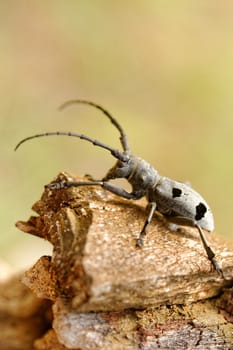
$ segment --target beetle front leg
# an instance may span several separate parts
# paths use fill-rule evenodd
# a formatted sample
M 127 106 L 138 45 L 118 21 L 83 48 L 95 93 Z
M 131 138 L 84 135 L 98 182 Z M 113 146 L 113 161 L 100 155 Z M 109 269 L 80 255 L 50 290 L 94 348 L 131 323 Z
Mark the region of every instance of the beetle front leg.
M 136 246 L 141 247 L 143 246 L 144 242 L 144 240 L 146 233 L 147 226 L 149 225 L 152 219 L 154 213 L 156 209 L 156 203 L 154 202 L 152 202 L 148 204 L 150 208 L 148 216 L 140 233 L 139 237 L 136 242 Z
M 65 182 L 57 182 L 46 185 L 45 188 L 58 190 L 61 189 L 72 187 L 91 186 L 100 186 L 108 191 L 126 199 L 138 199 L 142 196 L 141 195 L 135 192 L 128 192 L 122 188 L 116 186 L 109 183 L 105 181 L 92 181 L 84 182 L 72 181 L 69 181 Z

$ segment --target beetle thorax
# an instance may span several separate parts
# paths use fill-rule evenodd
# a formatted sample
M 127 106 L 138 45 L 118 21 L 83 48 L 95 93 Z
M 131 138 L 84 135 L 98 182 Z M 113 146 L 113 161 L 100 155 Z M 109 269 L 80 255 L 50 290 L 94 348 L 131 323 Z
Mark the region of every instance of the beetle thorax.
M 159 180 L 160 176 L 159 176 L 157 171 L 147 162 L 143 159 L 129 154 L 128 160 L 124 161 L 118 160 L 116 164 L 112 167 L 106 175 L 103 180 L 107 181 L 107 180 L 119 178 L 126 178 L 132 186 L 134 192 L 140 192 L 142 196 L 146 194 L 147 190 L 154 187 Z
M 147 192 L 147 190 L 155 187 L 160 178 L 160 177 L 157 171 L 147 162 L 143 159 L 138 157 L 135 157 L 134 167 L 131 172 L 128 178 L 127 179 L 131 184 L 134 190 L 138 190 L 140 189 L 146 192 Z

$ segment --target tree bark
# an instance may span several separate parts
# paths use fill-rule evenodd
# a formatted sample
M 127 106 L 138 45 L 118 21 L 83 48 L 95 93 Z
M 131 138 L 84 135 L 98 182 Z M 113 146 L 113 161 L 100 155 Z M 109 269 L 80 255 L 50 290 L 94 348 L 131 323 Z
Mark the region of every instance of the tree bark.
M 123 349 L 233 349 L 233 292 L 230 288 L 233 284 L 233 246 L 214 234 L 205 234 L 224 272 L 224 279 L 214 270 L 206 255 L 196 229 L 188 227 L 184 227 L 175 232 L 171 231 L 168 224 L 161 215 L 156 215 L 150 224 L 143 248 L 137 248 L 135 244 L 146 217 L 146 200 L 130 201 L 118 197 L 97 186 L 72 188 L 59 190 L 45 190 L 40 200 L 32 208 L 39 215 L 31 217 L 27 222 L 18 221 L 17 228 L 50 241 L 53 246 L 53 257 L 42 257 L 22 278 L 24 284 L 28 286 L 37 297 L 50 300 L 52 304 L 53 321 L 48 332 L 35 342 L 35 349 Z M 88 181 L 63 173 L 55 181 Z
M 35 339 L 40 338 L 51 326 L 52 317 L 51 308 L 51 302 L 36 297 L 20 280 L 22 276 L 17 275 L 5 282 L 0 284 L 0 350 L 32 350 Z

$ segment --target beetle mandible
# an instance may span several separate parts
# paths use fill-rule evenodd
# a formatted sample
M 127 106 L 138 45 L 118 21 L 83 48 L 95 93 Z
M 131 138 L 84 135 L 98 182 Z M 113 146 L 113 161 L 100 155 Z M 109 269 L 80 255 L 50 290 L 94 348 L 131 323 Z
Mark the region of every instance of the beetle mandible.
M 179 225 L 192 226 L 197 228 L 204 248 L 208 258 L 217 272 L 223 277 L 223 273 L 207 240 L 202 229 L 212 232 L 214 229 L 214 222 L 213 215 L 208 205 L 201 195 L 194 190 L 188 185 L 159 175 L 157 170 L 143 159 L 132 154 L 130 149 L 125 131 L 114 117 L 104 108 L 100 105 L 90 101 L 78 99 L 65 102 L 60 108 L 61 109 L 76 103 L 84 104 L 92 106 L 102 111 L 105 115 L 118 130 L 120 134 L 120 140 L 123 151 L 116 149 L 90 137 L 85 135 L 72 132 L 50 132 L 38 134 L 25 138 L 16 145 L 15 150 L 17 150 L 22 143 L 34 138 L 53 135 L 58 136 L 62 135 L 76 137 L 84 140 L 109 151 L 117 160 L 116 164 L 109 170 L 102 180 L 93 180 L 85 182 L 59 182 L 46 185 L 46 188 L 53 189 L 61 189 L 76 186 L 100 186 L 109 191 L 123 198 L 136 200 L 146 196 L 148 203 L 148 214 L 142 229 L 137 240 L 136 245 L 140 247 L 143 246 L 146 230 L 152 219 L 155 209 L 171 222 Z M 117 178 L 125 178 L 130 184 L 132 188 L 131 192 L 110 183 L 108 181 Z

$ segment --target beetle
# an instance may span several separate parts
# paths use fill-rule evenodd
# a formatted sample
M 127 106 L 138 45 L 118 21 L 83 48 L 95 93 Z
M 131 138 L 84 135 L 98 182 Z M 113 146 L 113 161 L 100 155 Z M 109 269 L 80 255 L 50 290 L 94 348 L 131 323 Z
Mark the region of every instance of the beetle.
M 155 168 L 143 159 L 133 154 L 130 149 L 125 131 L 115 118 L 104 108 L 98 104 L 87 100 L 77 99 L 65 102 L 60 108 L 61 109 L 76 103 L 89 105 L 100 110 L 106 116 L 119 132 L 121 145 L 123 150 L 121 151 L 85 135 L 72 132 L 50 132 L 42 133 L 27 137 L 23 139 L 16 145 L 15 151 L 25 142 L 35 138 L 47 136 L 68 136 L 75 137 L 89 142 L 110 152 L 117 161 L 114 165 L 101 180 L 92 180 L 84 182 L 57 182 L 46 185 L 45 188 L 57 190 L 74 186 L 99 186 L 121 197 L 128 199 L 135 200 L 146 197 L 148 204 L 148 212 L 147 217 L 136 242 L 137 247 L 142 247 L 146 233 L 147 228 L 151 221 L 156 210 L 163 215 L 170 222 L 180 225 L 196 227 L 199 233 L 204 248 L 208 258 L 217 272 L 223 277 L 223 273 L 207 240 L 202 229 L 212 232 L 214 229 L 214 222 L 213 215 L 209 206 L 199 193 L 194 190 L 187 184 L 173 180 L 167 177 L 161 176 Z M 125 178 L 131 185 L 133 191 L 130 192 L 109 182 L 110 179 Z

